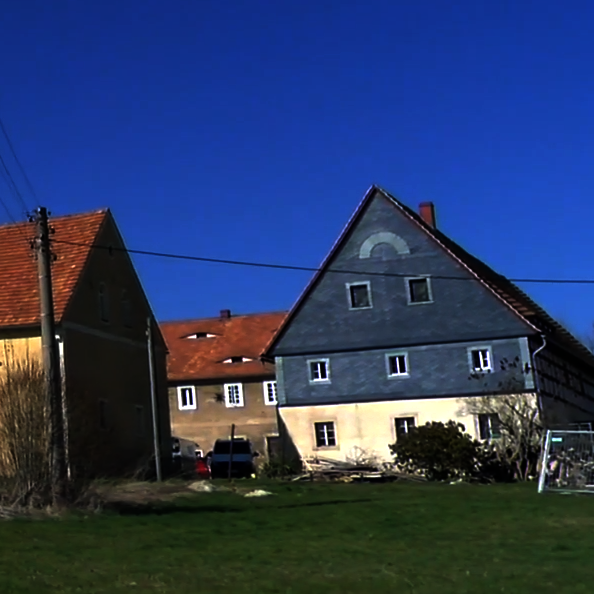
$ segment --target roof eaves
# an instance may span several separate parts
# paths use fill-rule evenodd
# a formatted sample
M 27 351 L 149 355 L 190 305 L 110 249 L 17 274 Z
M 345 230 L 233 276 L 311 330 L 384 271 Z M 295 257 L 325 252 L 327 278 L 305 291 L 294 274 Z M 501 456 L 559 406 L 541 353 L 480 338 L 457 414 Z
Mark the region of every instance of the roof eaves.
M 260 358 L 267 361 L 271 360 L 270 352 L 286 330 L 290 322 L 302 306 L 310 292 L 311 292 L 346 238 L 352 227 L 375 192 L 382 190 L 374 183 L 367 191 L 357 207 L 345 225 L 326 256 L 308 283 L 291 308 L 288 314 L 261 354 Z
M 428 225 L 411 209 L 402 203 L 383 188 L 378 189 L 382 193 L 409 218 L 446 251 L 454 259 L 473 276 L 500 301 L 525 323 L 529 325 L 535 332 L 540 333 L 543 331 L 536 326 L 505 298 L 496 291 L 493 288 L 471 265 L 460 258 L 441 241 L 432 228 Z M 482 266 L 487 268 L 489 267 L 477 258 L 469 254 L 469 256 Z M 502 275 L 498 275 L 509 283 Z M 447 238 L 449 241 L 453 241 Z M 494 274 L 498 274 L 493 271 Z

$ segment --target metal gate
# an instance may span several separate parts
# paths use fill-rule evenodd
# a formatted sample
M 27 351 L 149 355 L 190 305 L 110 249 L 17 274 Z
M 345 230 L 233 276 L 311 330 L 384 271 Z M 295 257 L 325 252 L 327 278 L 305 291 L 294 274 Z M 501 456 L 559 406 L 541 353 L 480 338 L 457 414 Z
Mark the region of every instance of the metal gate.
M 545 442 L 542 454 L 538 492 L 594 493 L 594 432 L 581 430 L 547 430 Z

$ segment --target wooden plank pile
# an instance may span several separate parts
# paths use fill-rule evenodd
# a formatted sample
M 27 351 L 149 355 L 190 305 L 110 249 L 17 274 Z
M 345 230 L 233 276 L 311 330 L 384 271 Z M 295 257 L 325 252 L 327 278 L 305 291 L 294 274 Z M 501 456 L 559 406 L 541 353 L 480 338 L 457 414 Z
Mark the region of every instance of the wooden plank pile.
M 304 472 L 292 479 L 294 481 L 306 481 L 363 482 L 385 482 L 403 479 L 418 481 L 425 481 L 423 477 L 409 475 L 398 472 L 388 465 L 382 464 L 359 464 L 319 457 L 303 459 Z

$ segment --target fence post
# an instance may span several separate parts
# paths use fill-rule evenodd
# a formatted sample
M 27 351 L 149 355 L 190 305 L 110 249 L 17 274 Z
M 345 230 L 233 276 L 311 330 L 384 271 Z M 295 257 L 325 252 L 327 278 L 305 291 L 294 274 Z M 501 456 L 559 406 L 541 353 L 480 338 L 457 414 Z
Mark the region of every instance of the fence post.
M 544 489 L 547 471 L 548 462 L 548 458 L 551 440 L 551 431 L 552 430 L 548 429 L 546 435 L 543 448 L 542 448 L 540 473 L 538 487 L 538 494 L 542 493 Z

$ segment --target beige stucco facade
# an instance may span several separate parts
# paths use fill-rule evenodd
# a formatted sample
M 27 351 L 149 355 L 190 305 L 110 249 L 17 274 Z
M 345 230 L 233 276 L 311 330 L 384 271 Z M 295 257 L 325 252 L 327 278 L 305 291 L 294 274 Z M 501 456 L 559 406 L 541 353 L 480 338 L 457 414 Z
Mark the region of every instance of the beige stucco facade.
M 184 382 L 179 387 L 195 386 L 196 409 L 190 410 L 180 410 L 179 404 L 178 387 L 169 387 L 169 401 L 173 436 L 194 441 L 205 454 L 211 449 L 217 439 L 226 439 L 230 437 L 231 425 L 235 424 L 235 436 L 249 439 L 260 454 L 262 459 L 267 456 L 270 446 L 270 440 L 278 436 L 276 406 L 266 404 L 264 381 L 274 381 L 273 377 L 260 381 L 256 379 L 242 383 L 243 406 L 227 407 L 223 398 L 224 390 L 224 383 L 196 385 L 192 382 Z
M 391 458 L 388 445 L 396 442 L 396 418 L 414 417 L 416 427 L 432 421 L 446 422 L 452 420 L 463 424 L 467 433 L 478 440 L 479 436 L 478 420 L 476 416 L 467 412 L 467 402 L 472 399 L 446 398 L 432 399 L 404 400 L 343 404 L 324 406 L 282 407 L 279 411 L 287 437 L 302 458 L 307 458 L 319 456 L 337 460 L 355 460 L 363 456 L 371 456 L 388 462 Z M 336 434 L 336 447 L 316 447 L 314 424 L 321 422 L 333 422 Z
M 11 359 L 15 361 L 19 360 L 23 360 L 28 357 L 41 359 L 41 340 L 40 336 L 20 336 L 12 334 L 7 337 L 0 337 L 0 371 L 4 371 Z

